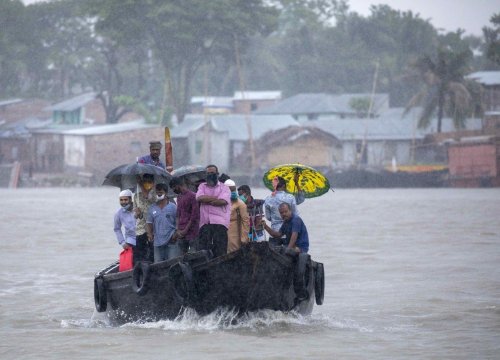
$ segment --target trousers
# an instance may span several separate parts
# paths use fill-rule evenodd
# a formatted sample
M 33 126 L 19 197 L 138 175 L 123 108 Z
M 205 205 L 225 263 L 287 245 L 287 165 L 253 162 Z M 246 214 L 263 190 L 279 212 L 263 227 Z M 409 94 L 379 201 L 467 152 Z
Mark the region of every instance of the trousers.
M 198 250 L 209 250 L 213 252 L 214 257 L 225 255 L 227 252 L 228 237 L 227 233 L 227 229 L 224 225 L 216 224 L 204 224 L 200 229 L 198 241 Z

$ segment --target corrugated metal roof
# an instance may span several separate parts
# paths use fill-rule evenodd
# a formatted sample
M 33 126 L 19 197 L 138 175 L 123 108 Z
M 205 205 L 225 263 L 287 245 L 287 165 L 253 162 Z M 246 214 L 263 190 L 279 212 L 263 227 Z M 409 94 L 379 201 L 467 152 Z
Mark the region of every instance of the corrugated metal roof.
M 500 71 L 482 71 L 478 72 L 475 72 L 468 75 L 465 77 L 467 78 L 475 80 L 480 83 L 484 85 L 490 86 L 495 85 L 500 85 Z
M 229 97 L 212 97 L 196 96 L 191 98 L 191 104 L 202 104 L 202 106 L 207 107 L 214 107 L 233 108 L 233 98 Z
M 46 108 L 46 110 L 53 111 L 72 111 L 77 109 L 85 105 L 91 101 L 95 99 L 97 94 L 94 92 L 90 92 L 88 93 L 82 94 L 62 102 L 57 103 Z
M 255 111 L 254 114 L 289 114 L 296 115 L 319 114 L 334 114 L 349 113 L 353 114 L 357 112 L 351 108 L 350 103 L 352 99 L 365 98 L 370 99 L 371 95 L 367 93 L 351 94 L 343 94 L 339 95 L 323 93 L 303 93 L 285 99 L 275 104 Z M 375 94 L 374 99 L 373 113 L 377 113 L 382 109 L 388 108 L 388 94 Z
M 209 122 L 211 126 L 214 130 L 222 132 L 227 131 L 230 139 L 236 141 L 245 141 L 249 138 L 246 119 L 250 120 L 252 127 L 252 135 L 255 140 L 268 131 L 283 128 L 292 125 L 298 125 L 300 124 L 289 115 L 247 115 L 239 114 L 217 115 L 211 115 L 207 116 L 195 114 L 187 114 L 183 123 L 176 127 L 170 130 L 173 138 L 185 138 L 189 136 L 190 132 L 198 130 L 205 125 L 205 121 Z
M 239 101 L 237 100 L 277 100 L 281 99 L 282 95 L 281 91 L 247 91 L 243 92 L 239 91 L 234 92 L 233 100 Z
M 86 126 L 84 127 L 76 125 L 63 126 L 59 125 L 35 131 L 33 132 L 42 133 L 51 133 L 67 135 L 80 135 L 84 136 L 101 135 L 113 133 L 123 132 L 142 129 L 158 127 L 160 125 L 154 124 L 149 124 L 142 120 L 128 122 L 115 124 L 97 125 Z
M 18 103 L 23 101 L 23 99 L 17 98 L 15 99 L 11 99 L 1 100 L 0 103 L 0 107 L 5 106 L 7 106 L 13 104 Z
M 437 126 L 437 118 L 434 118 L 430 126 L 425 129 L 417 128 L 418 117 L 422 109 L 417 107 L 410 110 L 410 112 L 403 118 L 404 108 L 392 108 L 376 118 L 370 119 L 359 119 L 355 118 L 345 119 L 340 119 L 336 117 L 331 119 L 325 118 L 315 121 L 311 121 L 306 124 L 317 126 L 323 130 L 331 133 L 341 140 L 362 140 L 365 138 L 368 140 L 401 140 L 422 139 L 427 135 L 436 132 Z M 478 130 L 482 128 L 482 123 L 481 119 L 467 119 L 465 130 Z M 455 131 L 452 118 L 444 118 L 442 122 L 442 132 L 448 132 Z

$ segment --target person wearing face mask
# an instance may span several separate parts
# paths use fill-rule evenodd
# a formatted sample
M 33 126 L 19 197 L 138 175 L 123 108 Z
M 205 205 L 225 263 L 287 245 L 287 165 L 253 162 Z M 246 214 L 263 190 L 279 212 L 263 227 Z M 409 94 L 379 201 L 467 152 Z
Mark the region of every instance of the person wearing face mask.
M 179 243 L 179 245 L 183 253 L 190 251 L 196 251 L 196 244 L 199 228 L 199 205 L 196 199 L 196 194 L 188 188 L 182 178 L 175 177 L 170 181 L 169 185 L 177 196 L 177 209 L 176 218 L 177 228 L 174 237 Z
M 160 141 L 152 141 L 148 144 L 150 144 L 150 153 L 149 155 L 145 155 L 139 158 L 137 162 L 140 163 L 148 164 L 156 166 L 165 169 L 165 165 L 161 162 L 160 158 L 162 145 Z
M 119 201 L 121 206 L 114 215 L 114 230 L 118 243 L 125 250 L 132 247 L 135 256 L 136 234 L 136 222 L 133 211 L 132 194 L 131 190 L 122 190 L 119 195 Z M 122 230 L 123 227 L 124 233 Z
M 263 217 L 263 208 L 264 200 L 260 199 L 254 199 L 251 193 L 251 188 L 247 185 L 242 185 L 238 187 L 238 193 L 240 198 L 246 205 L 250 220 L 250 230 L 249 237 L 251 241 L 264 241 L 265 239 L 264 229 L 261 224 L 261 220 Z
M 154 176 L 150 174 L 144 174 L 138 178 L 137 192 L 134 195 L 134 201 L 135 205 L 134 212 L 136 220 L 136 253 L 134 253 L 137 261 L 148 261 L 153 262 L 154 258 L 153 243 L 148 240 L 146 229 L 146 217 L 150 206 L 155 202 L 156 198 L 154 191 Z
M 224 184 L 229 187 L 231 194 L 231 209 L 230 222 L 228 232 L 228 242 L 227 253 L 232 252 L 237 250 L 244 244 L 249 242 L 249 218 L 246 205 L 239 197 L 236 189 L 236 185 L 234 181 L 230 179 L 227 179 Z
M 146 223 L 147 234 L 149 241 L 154 243 L 154 262 L 158 262 L 168 260 L 182 255 L 178 242 L 173 237 L 176 230 L 176 214 L 177 208 L 175 204 L 169 200 L 167 196 L 168 188 L 166 184 L 160 183 L 156 185 L 156 203 L 151 206 L 148 211 Z
M 200 205 L 200 227 L 198 240 L 199 242 L 199 250 L 211 250 L 215 257 L 221 256 L 227 253 L 227 244 L 228 242 L 227 231 L 229 227 L 231 211 L 230 192 L 229 188 L 218 180 L 218 168 L 214 165 L 208 165 L 206 168 L 206 182 L 199 185 L 196 198 Z

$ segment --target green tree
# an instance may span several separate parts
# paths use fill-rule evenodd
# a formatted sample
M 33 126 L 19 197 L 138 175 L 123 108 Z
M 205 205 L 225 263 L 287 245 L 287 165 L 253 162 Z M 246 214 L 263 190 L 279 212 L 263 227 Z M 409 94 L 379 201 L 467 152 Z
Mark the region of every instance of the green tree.
M 468 63 L 472 55 L 470 50 L 464 51 L 459 53 L 455 53 L 447 49 L 442 48 L 437 51 L 437 56 L 433 58 L 427 55 L 420 57 L 413 67 L 416 71 L 416 75 L 420 78 L 424 85 L 422 89 L 414 95 L 407 105 L 406 111 L 415 106 L 419 105 L 423 108 L 419 118 L 419 126 L 424 128 L 428 126 L 433 118 L 437 115 L 438 122 L 437 127 L 437 133 L 441 132 L 442 126 L 442 119 L 446 115 L 452 118 L 457 129 L 464 127 L 466 118 L 472 114 L 473 109 L 471 95 L 466 86 L 466 82 L 464 76 L 468 71 Z
M 25 29 L 28 23 L 26 20 L 25 8 L 21 1 L 17 0 L 5 0 L 0 2 L 0 92 L 0 96 L 16 96 L 21 90 L 23 79 L 23 74 L 27 68 L 24 61 L 27 49 Z
M 234 57 L 234 42 L 238 42 L 240 49 L 244 49 L 252 35 L 257 33 L 268 34 L 274 27 L 277 12 L 274 7 L 266 6 L 264 0 L 172 0 L 168 1 L 154 0 L 132 0 L 125 2 L 118 0 L 109 0 L 105 2 L 93 1 L 93 13 L 98 16 L 97 30 L 106 33 L 113 38 L 122 37 L 141 39 L 151 45 L 164 70 L 167 84 L 167 97 L 176 114 L 178 121 L 182 123 L 189 104 L 193 79 L 200 66 L 216 56 Z
M 483 33 L 487 47 L 487 57 L 493 62 L 498 65 L 500 65 L 500 12 L 492 16 L 490 21 L 493 25 L 493 27 L 483 27 Z

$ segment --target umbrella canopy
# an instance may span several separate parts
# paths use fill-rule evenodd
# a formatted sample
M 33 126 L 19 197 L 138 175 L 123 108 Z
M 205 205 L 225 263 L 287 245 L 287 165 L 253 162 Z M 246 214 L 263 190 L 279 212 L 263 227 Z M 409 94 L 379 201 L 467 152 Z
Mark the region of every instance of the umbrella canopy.
M 173 170 L 171 174 L 173 178 L 174 177 L 178 177 L 184 179 L 186 184 L 191 190 L 195 191 L 199 183 L 205 180 L 206 176 L 206 167 L 201 165 L 185 165 Z
M 172 176 L 163 169 L 154 165 L 139 163 L 134 163 L 132 164 L 126 164 L 116 167 L 107 174 L 102 185 L 106 185 L 118 187 L 123 190 L 133 188 L 137 185 L 137 181 L 139 177 L 145 174 L 153 175 L 155 183 L 164 183 L 168 184 Z
M 303 191 L 306 198 L 310 198 L 320 196 L 327 192 L 330 188 L 329 180 L 319 171 L 311 167 L 300 164 L 284 164 L 273 167 L 264 174 L 263 180 L 266 187 L 274 192 L 272 181 L 276 175 L 283 178 L 287 181 L 286 192 L 294 194 L 298 192 L 294 180 L 297 175 L 298 177 L 298 182 L 301 190 Z

